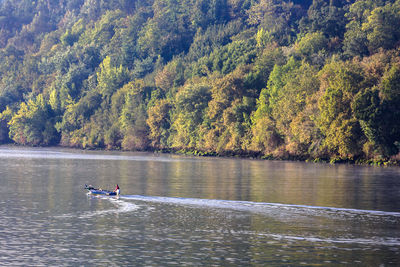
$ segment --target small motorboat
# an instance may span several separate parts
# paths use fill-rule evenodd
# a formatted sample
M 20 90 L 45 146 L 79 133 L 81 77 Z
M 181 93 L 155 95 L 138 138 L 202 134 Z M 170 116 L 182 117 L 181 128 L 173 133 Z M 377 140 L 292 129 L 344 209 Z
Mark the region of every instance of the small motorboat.
M 90 194 L 97 195 L 115 196 L 118 195 L 117 192 L 113 191 L 106 190 L 94 188 L 93 186 L 89 185 L 89 186 L 85 184 L 85 188 Z

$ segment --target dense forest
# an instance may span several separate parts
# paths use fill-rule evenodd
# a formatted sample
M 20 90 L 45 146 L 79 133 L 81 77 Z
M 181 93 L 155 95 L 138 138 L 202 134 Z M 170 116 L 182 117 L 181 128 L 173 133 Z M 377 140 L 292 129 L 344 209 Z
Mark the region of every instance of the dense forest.
M 0 0 L 0 142 L 37 146 L 61 145 L 69 147 L 135 150 L 180 151 L 203 155 L 235 155 L 290 159 L 343 161 L 372 160 L 399 160 L 400 136 L 400 0 L 329 0 L 107 0 Z

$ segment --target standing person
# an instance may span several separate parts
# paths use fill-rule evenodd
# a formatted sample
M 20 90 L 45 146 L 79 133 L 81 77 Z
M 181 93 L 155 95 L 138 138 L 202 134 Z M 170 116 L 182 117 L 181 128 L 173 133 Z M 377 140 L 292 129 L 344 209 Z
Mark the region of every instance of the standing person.
M 117 184 L 115 189 L 114 192 L 116 192 L 117 195 L 120 195 L 120 189 L 118 184 Z

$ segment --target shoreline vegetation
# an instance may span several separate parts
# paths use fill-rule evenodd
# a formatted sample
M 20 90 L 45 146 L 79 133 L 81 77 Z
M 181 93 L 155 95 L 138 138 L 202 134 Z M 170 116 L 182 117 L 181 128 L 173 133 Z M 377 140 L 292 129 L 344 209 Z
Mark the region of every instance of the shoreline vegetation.
M 262 153 L 248 152 L 238 152 L 230 151 L 222 153 L 198 151 L 199 150 L 189 150 L 183 149 L 177 150 L 166 149 L 162 150 L 149 150 L 145 152 L 161 153 L 183 155 L 202 157 L 219 157 L 236 158 L 247 159 L 270 160 L 279 160 L 296 161 L 314 163 L 344 164 L 362 165 L 379 166 L 400 166 L 400 160 L 396 159 L 343 159 L 331 159 L 327 158 L 323 159 L 319 158 L 315 159 L 311 158 L 299 157 L 294 156 L 278 157 L 271 155 L 263 155 Z
M 232 158 L 263 160 L 275 160 L 279 161 L 281 160 L 297 162 L 316 163 L 341 164 L 363 165 L 376 166 L 390 166 L 395 167 L 400 166 L 400 159 L 368 159 L 370 160 L 362 159 L 328 159 L 330 158 L 322 159 L 316 159 L 301 157 L 276 157 L 272 155 L 263 155 L 262 153 L 246 152 L 239 152 L 239 153 L 232 151 L 221 153 L 182 149 L 162 149 L 138 150 L 134 151 L 130 150 L 95 148 L 85 148 L 69 147 L 58 145 L 56 146 L 46 146 L 54 149 L 60 148 L 75 149 L 78 151 L 86 151 L 84 150 L 93 151 L 136 152 L 148 152 L 156 154 L 161 153 L 174 155 L 178 155 L 200 157 Z M 31 148 L 35 146 L 27 146 L 15 144 L 1 144 L 0 146 L 11 147 L 26 147 Z M 43 146 L 36 146 L 36 147 L 47 148 Z
M 0 4 L 0 144 L 12 143 L 28 146 L 57 146 L 74 148 L 131 151 L 153 151 L 202 156 L 217 156 L 381 165 L 399 165 L 400 157 L 400 0 L 211 0 L 111 0 L 63 0 L 45 1 L 3 0 Z

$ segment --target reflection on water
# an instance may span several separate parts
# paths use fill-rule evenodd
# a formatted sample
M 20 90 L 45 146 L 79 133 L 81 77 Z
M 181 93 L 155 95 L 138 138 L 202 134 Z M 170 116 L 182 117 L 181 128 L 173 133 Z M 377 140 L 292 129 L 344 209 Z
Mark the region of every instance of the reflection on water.
M 0 261 L 2 266 L 54 266 L 73 265 L 188 266 L 192 265 L 221 266 L 343 265 L 348 264 L 359 266 L 395 266 L 400 264 L 400 170 L 396 168 L 380 168 L 340 165 L 311 164 L 288 162 L 182 157 L 141 153 L 93 152 L 53 149 L 31 149 L 1 147 L 0 152 Z M 120 198 L 88 196 L 82 186 L 86 183 L 111 189 L 118 182 L 124 194 Z

